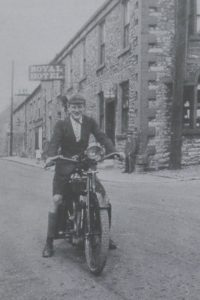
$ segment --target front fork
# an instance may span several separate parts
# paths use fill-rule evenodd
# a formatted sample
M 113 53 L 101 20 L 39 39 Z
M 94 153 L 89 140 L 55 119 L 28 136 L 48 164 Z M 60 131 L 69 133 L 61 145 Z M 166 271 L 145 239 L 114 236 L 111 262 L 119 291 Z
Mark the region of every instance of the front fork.
M 91 225 L 90 220 L 91 222 L 90 215 L 91 205 L 90 201 L 91 194 L 97 195 L 96 194 L 96 177 L 97 171 L 95 170 L 89 170 L 87 173 L 88 178 L 87 181 L 87 201 L 86 199 L 87 216 L 88 233 L 91 234 Z M 99 209 L 106 209 L 108 212 L 109 223 L 109 227 L 111 227 L 111 220 L 112 208 L 110 203 L 99 203 Z
M 88 234 L 91 234 L 91 222 L 90 218 L 91 214 L 90 215 L 91 205 L 91 199 L 90 201 L 91 194 L 96 192 L 96 175 L 97 171 L 95 170 L 89 170 L 87 173 L 87 197 L 86 204 L 87 218 Z

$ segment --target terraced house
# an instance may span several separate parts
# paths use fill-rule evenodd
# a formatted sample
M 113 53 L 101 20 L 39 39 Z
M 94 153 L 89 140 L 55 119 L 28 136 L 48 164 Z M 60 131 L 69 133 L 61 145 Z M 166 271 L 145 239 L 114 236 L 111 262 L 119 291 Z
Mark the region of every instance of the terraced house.
M 26 151 L 29 155 L 37 148 L 43 136 L 50 138 L 56 119 L 64 117 L 57 95 L 66 95 L 67 97 L 76 92 L 80 92 L 84 94 L 87 100 L 87 112 L 96 118 L 100 125 L 120 150 L 124 149 L 127 131 L 130 130 L 139 135 L 139 150 L 137 164 L 149 168 L 157 169 L 167 167 L 177 168 L 185 164 L 200 163 L 200 4 L 200 0 L 108 0 L 102 6 L 66 45 L 49 64 L 60 64 L 65 66 L 65 78 L 61 81 L 41 81 L 39 88 L 30 95 L 21 107 L 15 111 L 15 116 L 25 104 L 30 114 L 25 123 L 27 123 L 26 132 L 27 136 Z M 33 99 L 40 89 L 40 94 L 36 100 Z M 32 108 L 37 105 L 37 112 Z

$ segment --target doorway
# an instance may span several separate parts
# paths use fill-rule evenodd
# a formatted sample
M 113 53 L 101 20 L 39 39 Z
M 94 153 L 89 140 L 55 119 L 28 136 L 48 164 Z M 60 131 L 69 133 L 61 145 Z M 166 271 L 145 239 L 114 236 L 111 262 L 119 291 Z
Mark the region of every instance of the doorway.
M 37 127 L 35 131 L 35 150 L 39 149 L 42 150 L 42 127 Z
M 113 100 L 109 101 L 108 99 L 105 104 L 105 131 L 107 135 L 112 141 L 115 145 L 115 101 Z

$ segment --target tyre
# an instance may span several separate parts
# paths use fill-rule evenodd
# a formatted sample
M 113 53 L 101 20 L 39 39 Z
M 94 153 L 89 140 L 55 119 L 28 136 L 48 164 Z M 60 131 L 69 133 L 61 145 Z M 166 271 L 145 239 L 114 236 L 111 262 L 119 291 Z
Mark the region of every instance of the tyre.
M 92 234 L 87 236 L 85 240 L 85 251 L 86 261 L 89 269 L 93 274 L 98 275 L 101 273 L 106 263 L 109 245 L 109 222 L 108 213 L 107 209 L 101 209 L 97 208 L 95 212 L 91 214 L 95 214 L 95 218 L 99 220 L 96 222 L 95 229 Z

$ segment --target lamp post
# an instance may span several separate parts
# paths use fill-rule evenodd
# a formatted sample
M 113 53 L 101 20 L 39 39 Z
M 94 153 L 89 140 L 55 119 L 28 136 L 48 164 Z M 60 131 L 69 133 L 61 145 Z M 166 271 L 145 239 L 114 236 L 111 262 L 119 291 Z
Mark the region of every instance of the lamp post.
M 14 61 L 12 61 L 11 74 L 11 95 L 10 112 L 10 148 L 9 155 L 12 156 L 13 154 L 13 98 L 14 82 Z

